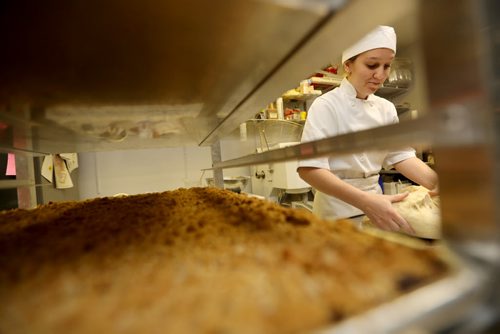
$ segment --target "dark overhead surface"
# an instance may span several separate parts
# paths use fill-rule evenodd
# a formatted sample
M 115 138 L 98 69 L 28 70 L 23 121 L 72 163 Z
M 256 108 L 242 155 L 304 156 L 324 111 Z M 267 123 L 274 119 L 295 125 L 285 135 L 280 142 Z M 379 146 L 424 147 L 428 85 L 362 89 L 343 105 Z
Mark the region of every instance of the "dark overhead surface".
M 329 12 L 323 8 L 316 10 L 288 7 L 269 1 L 197 1 L 123 0 L 49 1 L 18 1 L 3 1 L 0 7 L 0 38 L 2 45 L 0 56 L 0 121 L 5 125 L 16 128 L 16 137 L 32 144 L 24 147 L 9 140 L 2 140 L 1 147 L 55 152 L 111 149 L 135 147 L 173 146 L 182 143 L 198 143 L 258 87 L 323 19 Z

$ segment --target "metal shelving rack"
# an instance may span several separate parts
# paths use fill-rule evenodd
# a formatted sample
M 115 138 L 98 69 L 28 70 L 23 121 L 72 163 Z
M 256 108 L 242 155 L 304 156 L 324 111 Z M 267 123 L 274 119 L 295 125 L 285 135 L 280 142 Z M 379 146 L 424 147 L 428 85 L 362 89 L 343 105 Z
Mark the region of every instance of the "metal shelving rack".
M 0 36 L 4 46 L 0 56 L 0 122 L 13 128 L 17 136 L 11 140 L 0 137 L 0 148 L 5 152 L 17 151 L 29 157 L 38 154 L 173 146 L 189 142 L 212 147 L 216 182 L 222 184 L 222 172 L 225 168 L 372 149 L 411 145 L 432 146 L 440 179 L 444 239 L 463 264 L 456 274 L 330 329 L 328 333 L 395 332 L 410 329 L 437 331 L 454 326 L 473 330 L 498 317 L 500 293 L 496 288 L 500 271 L 500 184 L 498 172 L 500 168 L 500 92 L 499 2 L 492 0 L 424 0 L 280 1 L 197 1 L 197 5 L 149 0 L 141 3 L 140 14 L 134 17 L 138 31 L 129 31 L 129 11 L 138 9 L 133 1 L 110 2 L 106 7 L 99 1 L 88 1 L 77 6 L 63 1 L 51 0 L 38 5 L 9 0 L 0 11 Z M 415 40 L 421 44 L 426 66 L 426 81 L 428 89 L 428 109 L 423 117 L 398 124 L 265 152 L 228 161 L 220 161 L 220 141 L 284 91 L 331 61 L 330 56 L 337 54 L 377 24 L 390 24 L 403 31 L 412 22 L 416 22 Z M 85 130 L 99 128 L 101 120 L 142 120 L 141 116 L 171 125 L 171 131 L 157 138 L 130 138 L 117 142 L 85 136 Z M 91 125 L 77 123 L 70 118 L 84 109 Z M 252 26 L 260 26 L 266 33 L 256 36 Z M 220 71 L 221 65 L 231 68 L 231 76 Z M 17 184 L 32 186 L 31 176 Z M 107 18 L 113 18 L 113 28 L 107 24 Z M 198 25 L 197 16 L 203 17 L 203 25 Z M 128 31 L 125 41 L 119 31 Z M 199 49 L 205 52 L 200 62 Z M 101 108 L 102 103 L 116 108 Z M 62 103 L 63 109 L 52 107 Z
M 500 11 L 498 1 L 421 1 L 411 14 L 418 16 L 426 66 L 429 101 L 429 108 L 423 117 L 407 122 L 340 136 L 214 164 L 214 168 L 227 168 L 259 163 L 355 152 L 365 150 L 412 145 L 432 146 L 437 160 L 436 168 L 439 173 L 444 237 L 450 246 L 464 261 L 459 272 L 445 280 L 424 288 L 395 302 L 381 307 L 326 331 L 332 333 L 375 332 L 379 333 L 399 332 L 411 328 L 430 331 L 449 330 L 454 327 L 460 333 L 480 331 L 488 322 L 498 322 L 500 303 L 500 293 L 497 288 L 500 263 L 500 185 L 498 171 L 500 167 L 500 124 L 499 101 L 500 46 L 498 42 L 500 27 L 496 16 Z M 390 321 L 386 318 L 385 314 L 391 314 Z

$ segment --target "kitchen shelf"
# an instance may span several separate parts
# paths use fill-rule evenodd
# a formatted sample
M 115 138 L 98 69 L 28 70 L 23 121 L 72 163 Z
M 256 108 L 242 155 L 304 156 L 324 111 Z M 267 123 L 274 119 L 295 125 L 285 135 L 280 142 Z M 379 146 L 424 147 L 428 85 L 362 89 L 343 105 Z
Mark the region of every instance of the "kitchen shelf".
M 283 100 L 286 101 L 305 101 L 313 99 L 321 95 L 322 93 L 309 94 L 305 94 L 299 93 L 295 95 L 290 94 L 286 94 L 282 95 Z
M 101 6 L 95 0 L 91 0 L 81 7 L 70 4 L 65 12 L 63 26 L 55 24 L 37 24 L 37 22 L 60 22 L 60 13 L 41 6 L 36 8 L 19 3 L 8 7 L 2 13 L 4 26 L 23 25 L 26 29 L 1 29 L 0 36 L 6 43 L 0 58 L 0 101 L 0 121 L 27 140 L 15 141 L 0 135 L 0 150 L 24 150 L 37 153 L 81 152 L 164 147 L 175 147 L 186 144 L 209 146 L 229 135 L 257 111 L 283 93 L 283 87 L 289 87 L 326 64 L 332 54 L 340 54 L 350 41 L 364 34 L 381 20 L 393 22 L 414 12 L 415 2 L 399 3 L 394 0 L 385 0 L 381 5 L 392 9 L 374 18 L 367 17 L 344 37 L 331 42 L 332 32 L 343 31 L 346 18 L 355 15 L 355 10 L 366 12 L 378 11 L 379 5 L 354 0 L 347 7 L 341 2 L 326 2 L 321 6 L 312 6 L 305 3 L 295 6 L 284 6 L 272 1 L 236 1 L 230 6 L 223 0 L 212 1 L 209 5 L 199 1 L 193 10 L 182 10 L 184 5 L 150 2 L 139 9 L 144 14 L 136 18 L 140 32 L 130 35 L 124 44 L 115 34 L 120 31 L 128 31 L 130 18 L 126 13 L 139 10 L 133 2 L 114 3 L 99 11 L 99 19 L 89 28 L 85 23 L 95 16 L 95 7 Z M 26 32 L 37 30 L 40 35 L 52 36 L 40 50 L 38 37 Z M 337 85 L 342 80 L 313 77 L 312 82 Z M 254 41 L 255 32 L 244 27 L 255 26 L 267 32 Z M 291 101 L 313 99 L 316 94 L 291 97 Z M 199 62 L 197 55 L 200 49 L 204 50 L 205 61 Z M 114 20 L 113 30 L 106 24 L 108 16 Z M 225 36 L 224 39 L 206 40 L 207 36 Z M 217 12 L 217 16 L 205 17 L 207 10 Z M 221 68 L 231 68 L 231 76 L 224 72 Z M 196 24 L 201 16 L 204 23 L 202 27 Z M 115 54 L 120 54 L 120 61 L 116 61 Z M 280 47 L 274 47 L 278 40 Z
M 385 86 L 380 87 L 375 94 L 376 95 L 389 99 L 391 99 L 404 94 L 408 93 L 409 87 Z M 312 84 L 328 87 L 329 88 L 325 90 L 329 90 L 339 86 L 342 80 L 342 77 L 312 77 L 309 79 Z
M 240 166 L 410 145 L 432 146 L 439 163 L 440 189 L 445 240 L 457 254 L 474 264 L 463 263 L 464 289 L 455 289 L 453 278 L 429 287 L 424 309 L 419 303 L 391 304 L 360 316 L 369 326 L 367 330 L 359 330 L 359 324 L 351 332 L 387 332 L 380 319 L 391 319 L 393 327 L 416 326 L 438 331 L 431 320 L 445 319 L 451 323 L 463 319 L 463 313 L 454 313 L 464 300 L 473 303 L 463 309 L 472 309 L 477 300 L 464 295 L 476 297 L 479 290 L 488 291 L 492 298 L 479 301 L 493 309 L 498 305 L 498 289 L 500 221 L 496 204 L 500 202 L 497 171 L 499 134 L 496 99 L 491 99 L 492 83 L 499 83 L 491 59 L 499 59 L 498 50 L 487 43 L 493 44 L 498 1 L 470 0 L 297 1 L 291 6 L 284 6 L 282 1 L 212 1 L 178 2 L 150 1 L 144 2 L 122 1 L 106 2 L 91 0 L 83 2 L 70 2 L 58 11 L 51 6 L 14 1 L 3 7 L 0 16 L 2 48 L 0 55 L 0 148 L 4 151 L 59 153 L 176 146 L 194 143 L 213 147 L 289 87 L 331 62 L 332 58 L 379 23 L 390 24 L 402 31 L 408 45 L 422 45 L 429 106 L 425 117 L 400 123 L 215 163 L 216 170 Z M 381 87 L 380 95 L 393 97 L 407 92 L 407 88 Z M 399 305 L 395 310 L 408 311 L 405 317 L 389 316 L 391 305 Z M 334 87 L 341 82 L 325 83 L 325 78 L 311 78 L 313 83 Z M 453 62 L 443 61 L 443 54 L 453 54 Z M 114 133 L 120 134 L 119 141 L 109 137 Z M 162 135 L 148 135 L 159 129 Z
M 196 0 L 185 3 L 152 0 L 141 4 L 131 1 L 111 1 L 104 6 L 98 0 L 90 0 L 83 3 L 71 3 L 56 11 L 50 6 L 34 6 L 21 2 L 13 2 L 1 9 L 0 38 L 4 42 L 0 56 L 0 123 L 27 140 L 15 141 L 0 135 L 0 148 L 49 153 L 103 151 L 193 145 L 209 146 L 229 135 L 242 123 L 290 86 L 280 80 L 294 81 L 305 73 L 303 68 L 277 74 L 308 38 L 315 35 L 323 24 L 332 19 L 336 10 L 345 5 L 341 2 L 300 2 L 290 7 L 274 1 L 241 0 L 228 2 L 224 0 L 204 1 Z M 302 64 L 317 68 L 300 56 Z M 48 36 L 40 47 L 40 36 Z M 24 29 L 11 29 L 15 25 Z
M 369 150 L 398 148 L 413 144 L 420 144 L 426 146 L 432 144 L 439 145 L 439 137 L 436 137 L 436 133 L 440 131 L 445 131 L 446 125 L 435 121 L 435 115 L 409 121 L 342 135 L 310 142 L 306 142 L 293 146 L 261 153 L 249 155 L 234 159 L 218 162 L 213 164 L 213 168 L 230 168 L 253 165 L 269 162 L 276 162 L 289 160 L 293 157 L 299 159 L 307 159 L 332 154 L 346 154 Z
M 339 76 L 340 77 L 330 77 L 326 76 L 328 77 L 312 77 L 308 80 L 310 80 L 311 84 L 323 85 L 328 86 L 332 86 L 336 87 L 339 86 L 343 78 Z
M 490 319 L 498 319 L 499 311 L 498 273 L 500 269 L 500 247 L 499 220 L 497 208 L 499 186 L 495 168 L 498 164 L 498 150 L 500 130 L 500 123 L 492 121 L 494 111 L 485 98 L 487 93 L 474 95 L 464 99 L 459 88 L 454 96 L 448 91 L 437 89 L 441 80 L 431 81 L 428 86 L 435 89 L 432 110 L 417 119 L 283 148 L 214 164 L 214 168 L 225 168 L 270 162 L 286 161 L 293 159 L 305 159 L 333 154 L 353 153 L 373 149 L 387 149 L 414 145 L 431 146 L 439 162 L 440 192 L 443 205 L 442 216 L 445 242 L 458 254 L 471 262 L 461 264 L 456 273 L 385 305 L 348 320 L 331 329 L 326 329 L 323 333 L 390 332 L 400 332 L 408 328 L 424 328 L 431 333 L 439 329 L 467 326 L 476 319 L 480 313 L 487 314 Z M 429 71 L 435 75 L 453 72 L 441 63 Z M 461 48 L 461 41 L 457 41 L 455 45 L 463 56 L 462 61 L 467 64 L 471 55 Z M 475 163 L 463 163 L 464 156 Z M 435 16 L 435 24 L 442 19 Z M 474 87 L 479 87 L 480 83 L 476 81 Z M 437 48 L 436 55 L 442 54 Z M 487 322 L 476 326 L 489 325 Z M 387 317 L 388 313 L 395 317 Z

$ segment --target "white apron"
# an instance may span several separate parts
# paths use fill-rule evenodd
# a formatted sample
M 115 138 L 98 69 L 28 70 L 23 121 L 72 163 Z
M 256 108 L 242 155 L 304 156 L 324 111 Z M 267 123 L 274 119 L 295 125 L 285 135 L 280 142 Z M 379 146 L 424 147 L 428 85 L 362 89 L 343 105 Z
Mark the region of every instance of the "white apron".
M 347 203 L 336 198 L 317 191 L 315 194 L 313 206 L 313 213 L 324 219 L 333 219 L 348 218 L 365 214 L 361 210 Z M 378 174 L 366 178 L 344 179 L 342 180 L 363 191 L 378 194 L 382 194 L 382 190 L 378 182 L 379 178 Z

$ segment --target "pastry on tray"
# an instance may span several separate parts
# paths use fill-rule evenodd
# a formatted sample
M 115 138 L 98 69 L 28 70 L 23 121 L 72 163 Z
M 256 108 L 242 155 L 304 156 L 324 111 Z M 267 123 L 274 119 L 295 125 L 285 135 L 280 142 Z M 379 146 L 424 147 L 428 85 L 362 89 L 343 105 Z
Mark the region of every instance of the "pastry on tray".
M 31 210 L 16 209 L 0 213 L 0 333 L 287 333 L 326 328 L 441 278 L 449 272 L 449 267 L 434 247 L 412 248 L 359 231 L 348 221 L 322 221 L 306 211 L 284 208 L 271 202 L 216 188 L 191 188 L 157 193 L 101 198 L 77 202 L 50 203 Z

